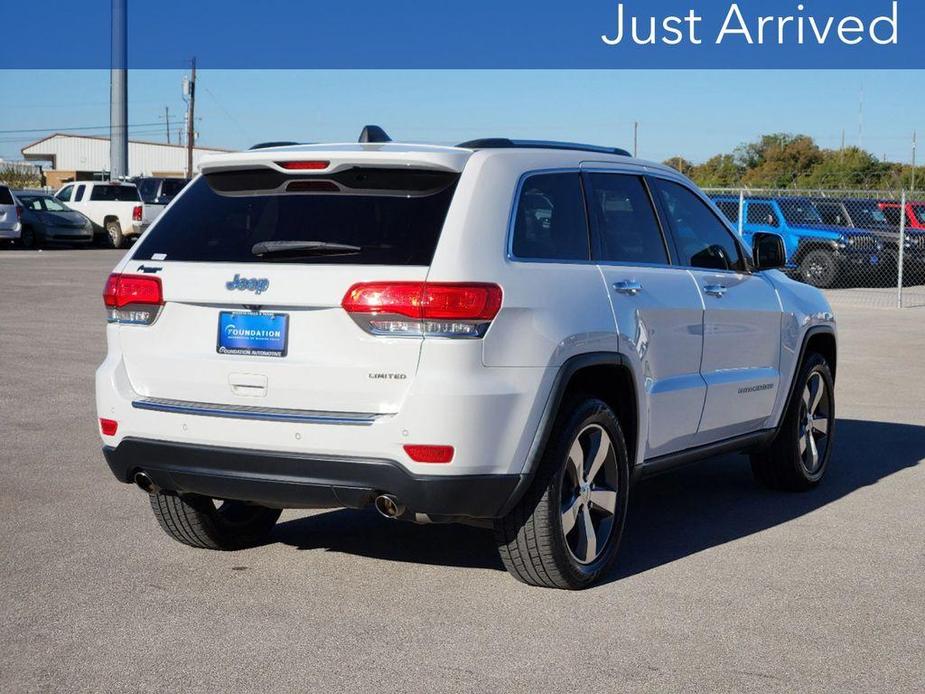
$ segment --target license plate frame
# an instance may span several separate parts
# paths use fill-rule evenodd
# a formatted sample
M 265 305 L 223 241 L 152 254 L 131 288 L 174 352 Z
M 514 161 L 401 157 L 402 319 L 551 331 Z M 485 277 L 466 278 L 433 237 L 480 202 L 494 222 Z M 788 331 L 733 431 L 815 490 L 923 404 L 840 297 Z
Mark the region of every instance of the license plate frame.
M 223 355 L 282 358 L 288 355 L 289 328 L 289 314 L 282 313 L 231 311 L 220 311 L 218 321 L 216 352 Z

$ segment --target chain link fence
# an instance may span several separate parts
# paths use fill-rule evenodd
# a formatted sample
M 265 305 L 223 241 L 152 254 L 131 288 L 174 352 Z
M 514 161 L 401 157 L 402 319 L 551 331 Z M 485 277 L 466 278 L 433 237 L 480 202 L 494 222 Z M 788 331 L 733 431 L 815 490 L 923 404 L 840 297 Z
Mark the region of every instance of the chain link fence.
M 747 243 L 755 232 L 774 232 L 783 237 L 788 256 L 788 273 L 794 278 L 825 290 L 832 303 L 885 307 L 925 307 L 925 194 L 913 195 L 906 191 L 773 190 L 769 189 L 705 189 Z

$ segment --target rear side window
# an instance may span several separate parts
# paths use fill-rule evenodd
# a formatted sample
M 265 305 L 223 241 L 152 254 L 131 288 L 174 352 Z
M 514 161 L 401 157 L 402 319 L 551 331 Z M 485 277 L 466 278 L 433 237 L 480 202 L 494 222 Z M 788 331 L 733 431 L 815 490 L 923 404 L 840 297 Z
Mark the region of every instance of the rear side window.
M 125 185 L 97 185 L 93 187 L 90 198 L 90 201 L 140 202 L 140 198 L 136 187 Z
M 778 227 L 780 222 L 776 213 L 772 205 L 768 203 L 754 202 L 749 202 L 746 215 L 748 224 L 752 224 Z
M 534 174 L 524 181 L 518 200 L 515 214 L 512 249 L 514 256 L 525 259 L 575 260 L 590 260 L 588 227 L 579 173 Z
M 738 202 L 726 201 L 717 201 L 715 204 L 729 221 L 734 224 L 738 224 L 739 220 L 739 213 L 740 205 Z
M 621 174 L 594 173 L 588 175 L 588 200 L 592 226 L 598 246 L 599 259 L 603 261 L 650 264 L 668 264 L 668 257 L 659 226 L 649 195 L 639 177 Z
M 726 270 L 741 269 L 742 263 L 737 244 L 726 227 L 707 205 L 694 193 L 682 185 L 662 179 L 654 179 L 654 184 L 671 226 L 679 254 L 678 264 L 696 268 Z
M 10 189 L 4 186 L 0 186 L 0 204 L 5 205 L 13 205 L 14 203 L 12 195 Z
M 355 167 L 331 176 L 286 176 L 271 170 L 209 174 L 194 181 L 162 216 L 135 253 L 133 258 L 199 262 L 270 262 L 335 264 L 430 265 L 458 182 L 458 173 L 417 170 L 370 169 Z

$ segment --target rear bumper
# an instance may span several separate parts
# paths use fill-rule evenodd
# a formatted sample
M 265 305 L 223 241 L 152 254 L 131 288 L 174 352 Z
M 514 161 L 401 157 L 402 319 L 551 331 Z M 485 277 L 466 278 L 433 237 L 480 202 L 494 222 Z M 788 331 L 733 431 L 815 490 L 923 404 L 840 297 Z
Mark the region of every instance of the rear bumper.
M 360 508 L 370 505 L 377 494 L 391 493 L 412 512 L 428 514 L 434 518 L 497 518 L 517 487 L 521 475 L 415 475 L 393 460 L 295 454 L 175 443 L 126 437 L 118 446 L 103 448 L 106 461 L 118 480 L 129 483 L 137 471 L 144 471 L 162 490 L 199 494 L 213 498 L 243 500 L 281 508 L 320 508 L 343 507 Z
M 12 228 L 0 228 L 0 239 L 11 240 L 17 240 L 21 238 L 21 228 L 18 224 Z

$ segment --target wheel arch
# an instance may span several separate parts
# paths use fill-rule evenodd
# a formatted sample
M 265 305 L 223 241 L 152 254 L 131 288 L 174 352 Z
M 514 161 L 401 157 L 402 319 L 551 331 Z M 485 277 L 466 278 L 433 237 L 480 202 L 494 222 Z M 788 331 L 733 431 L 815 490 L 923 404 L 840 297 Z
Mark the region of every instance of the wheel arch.
M 513 508 L 531 483 L 563 402 L 574 393 L 585 393 L 599 398 L 610 406 L 618 417 L 625 440 L 631 468 L 635 466 L 637 451 L 641 439 L 638 395 L 635 378 L 628 359 L 616 352 L 595 352 L 573 356 L 561 366 L 552 387 L 527 457 L 521 479 L 502 511 L 502 516 Z
M 836 375 L 837 353 L 837 340 L 834 328 L 829 325 L 817 325 L 809 328 L 803 337 L 798 358 L 795 362 L 788 389 L 787 397 L 781 410 L 774 431 L 779 431 L 785 420 L 787 412 L 791 405 L 793 397 L 797 397 L 797 379 L 809 353 L 820 353 L 829 363 L 831 372 L 834 381 Z

